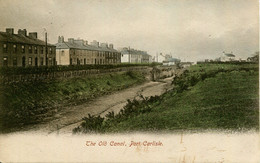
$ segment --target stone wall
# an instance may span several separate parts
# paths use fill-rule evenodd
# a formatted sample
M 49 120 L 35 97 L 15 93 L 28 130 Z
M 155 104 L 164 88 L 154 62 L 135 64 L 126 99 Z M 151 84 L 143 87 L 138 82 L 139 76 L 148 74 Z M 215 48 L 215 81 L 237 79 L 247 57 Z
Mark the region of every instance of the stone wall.
M 8 84 L 22 82 L 42 81 L 56 80 L 61 80 L 70 78 L 81 77 L 91 76 L 96 75 L 100 75 L 105 74 L 122 72 L 133 71 L 141 71 L 145 74 L 149 74 L 149 73 L 152 68 L 147 66 L 138 66 L 134 67 L 124 67 L 112 69 L 98 69 L 78 70 L 69 71 L 57 72 L 44 73 L 36 74 L 28 74 L 16 75 L 4 76 L 0 76 L 0 83 L 3 84 Z
M 141 71 L 148 80 L 152 80 L 155 81 L 161 78 L 169 77 L 173 75 L 176 71 L 176 67 L 174 66 L 158 66 L 153 68 L 148 66 L 137 66 L 135 67 L 125 67 L 110 69 L 98 69 L 78 70 L 71 71 L 55 72 L 46 73 L 34 74 L 12 75 L 10 76 L 0 76 L 0 83 L 3 84 L 8 84 L 22 82 L 42 81 L 57 80 L 62 80 L 70 78 L 80 77 L 84 77 L 98 75 L 114 73 L 117 73 L 131 71 Z

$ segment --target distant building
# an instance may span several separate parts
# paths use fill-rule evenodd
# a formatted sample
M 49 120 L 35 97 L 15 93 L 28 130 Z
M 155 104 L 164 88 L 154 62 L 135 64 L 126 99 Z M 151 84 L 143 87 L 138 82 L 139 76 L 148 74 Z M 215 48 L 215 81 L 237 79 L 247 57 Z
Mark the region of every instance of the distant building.
M 22 67 L 33 66 L 41 66 L 46 65 L 46 57 L 47 59 L 47 65 L 54 65 L 56 64 L 56 60 L 55 56 L 56 50 L 54 45 L 48 44 L 47 46 L 47 50 L 46 49 L 46 42 L 42 41 L 37 38 L 37 33 L 35 32 L 29 33 L 29 35 L 27 35 L 27 30 L 25 29 L 21 30 L 21 29 L 18 30 L 18 34 L 14 34 L 14 29 L 12 28 L 8 28 L 7 27 L 6 32 L 0 32 L 0 66 L 5 66 L 14 67 L 18 66 Z M 46 50 L 47 54 L 46 56 Z
M 167 57 L 168 58 L 163 61 L 163 65 L 168 66 L 175 65 L 179 63 L 180 63 L 181 60 L 176 58 L 173 58 L 169 57 L 171 58 Z
M 124 63 L 151 63 L 152 61 L 152 56 L 150 55 L 145 51 L 138 50 L 134 49 L 129 49 L 125 47 L 125 48 L 120 49 L 121 55 L 121 62 Z
M 195 65 L 197 63 L 191 62 L 181 62 L 181 67 L 184 68 L 190 67 L 191 65 Z
M 232 53 L 227 53 L 223 52 L 223 53 L 219 60 L 222 62 L 235 61 L 236 59 L 235 55 L 231 52 Z
M 64 41 L 64 37 L 59 35 L 58 42 L 56 45 L 56 56 L 57 64 L 60 65 L 75 65 L 96 64 L 114 64 L 121 63 L 121 53 L 114 49 L 113 44 L 102 43 L 100 44 L 95 40 L 89 44 L 88 45 L 88 41 L 80 40 L 74 40 L 73 38 L 69 38 L 67 42 Z
M 176 58 L 173 58 L 171 54 L 165 54 L 165 55 L 161 53 L 160 52 L 160 56 L 164 57 L 163 62 L 162 60 L 163 65 L 167 66 L 176 65 L 176 64 L 181 62 L 181 60 Z

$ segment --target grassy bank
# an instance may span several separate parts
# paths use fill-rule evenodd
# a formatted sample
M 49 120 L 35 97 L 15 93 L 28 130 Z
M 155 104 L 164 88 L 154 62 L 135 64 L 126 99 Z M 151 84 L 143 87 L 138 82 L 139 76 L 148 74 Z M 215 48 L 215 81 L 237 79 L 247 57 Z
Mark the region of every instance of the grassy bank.
M 118 115 L 111 113 L 106 116 L 106 119 L 99 117 L 86 117 L 82 125 L 74 129 L 74 132 L 118 132 L 141 131 L 157 131 L 161 130 L 165 131 L 184 130 L 203 130 L 208 129 L 219 130 L 236 130 L 259 129 L 259 112 L 258 108 L 259 104 L 258 87 L 259 89 L 258 78 L 259 73 L 257 64 L 245 64 L 241 65 L 229 64 L 204 64 L 202 65 L 196 65 L 191 67 L 180 76 L 175 78 L 173 82 L 174 89 L 166 93 L 159 97 L 155 97 L 141 101 L 130 101 Z
M 139 72 L 127 71 L 129 72 L 123 73 L 107 74 L 98 76 L 75 78 L 60 81 L 43 82 L 21 83 L 2 86 L 0 88 L 1 95 L 0 100 L 0 106 L 1 110 L 0 117 L 0 131 L 8 131 L 13 128 L 18 128 L 25 125 L 40 122 L 46 118 L 51 117 L 63 107 L 67 105 L 74 105 L 82 103 L 101 95 L 108 94 L 112 92 L 126 88 L 132 85 L 140 83 L 145 80 L 144 76 Z

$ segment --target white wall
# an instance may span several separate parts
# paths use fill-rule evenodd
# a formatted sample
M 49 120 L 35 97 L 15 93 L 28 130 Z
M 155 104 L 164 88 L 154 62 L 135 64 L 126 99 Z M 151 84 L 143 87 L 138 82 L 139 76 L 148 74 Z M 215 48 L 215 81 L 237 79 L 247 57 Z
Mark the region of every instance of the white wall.
M 68 65 L 70 64 L 70 60 L 69 49 L 56 49 L 56 57 L 57 65 Z
M 127 54 L 121 54 L 121 63 L 128 63 L 129 61 L 129 55 Z

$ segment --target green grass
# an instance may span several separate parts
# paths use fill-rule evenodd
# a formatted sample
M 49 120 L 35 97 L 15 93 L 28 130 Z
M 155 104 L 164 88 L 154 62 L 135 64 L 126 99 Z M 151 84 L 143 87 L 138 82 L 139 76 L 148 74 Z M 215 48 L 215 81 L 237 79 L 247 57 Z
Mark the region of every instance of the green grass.
M 119 115 L 108 119 L 103 122 L 102 130 L 99 129 L 99 132 L 122 132 L 145 131 L 163 131 L 186 130 L 203 130 L 207 129 L 214 130 L 238 130 L 259 129 L 259 117 L 258 102 L 259 98 L 258 91 L 259 86 L 258 75 L 258 65 L 254 64 L 235 65 L 212 64 L 208 65 L 197 65 L 193 66 L 181 76 L 175 79 L 175 89 L 162 95 L 161 97 L 151 101 L 145 100 L 136 105 L 132 104 L 134 107 L 131 106 L 131 113 L 125 116 Z M 150 107 L 149 111 L 143 113 L 139 111 L 146 107 Z M 124 108 L 129 110 L 129 106 Z
M 37 123 L 41 122 L 45 117 L 51 117 L 63 107 L 67 105 L 77 105 L 83 103 L 96 97 L 101 95 L 108 94 L 112 92 L 126 88 L 132 85 L 140 83 L 145 81 L 144 77 L 141 73 L 129 71 L 130 72 L 122 73 L 108 74 L 89 77 L 76 78 L 46 82 L 18 83 L 6 85 L 2 85 L 0 88 L 1 95 L 0 93 L 0 131 L 4 132 L 16 127 L 17 128 L 24 126 L 28 124 Z

